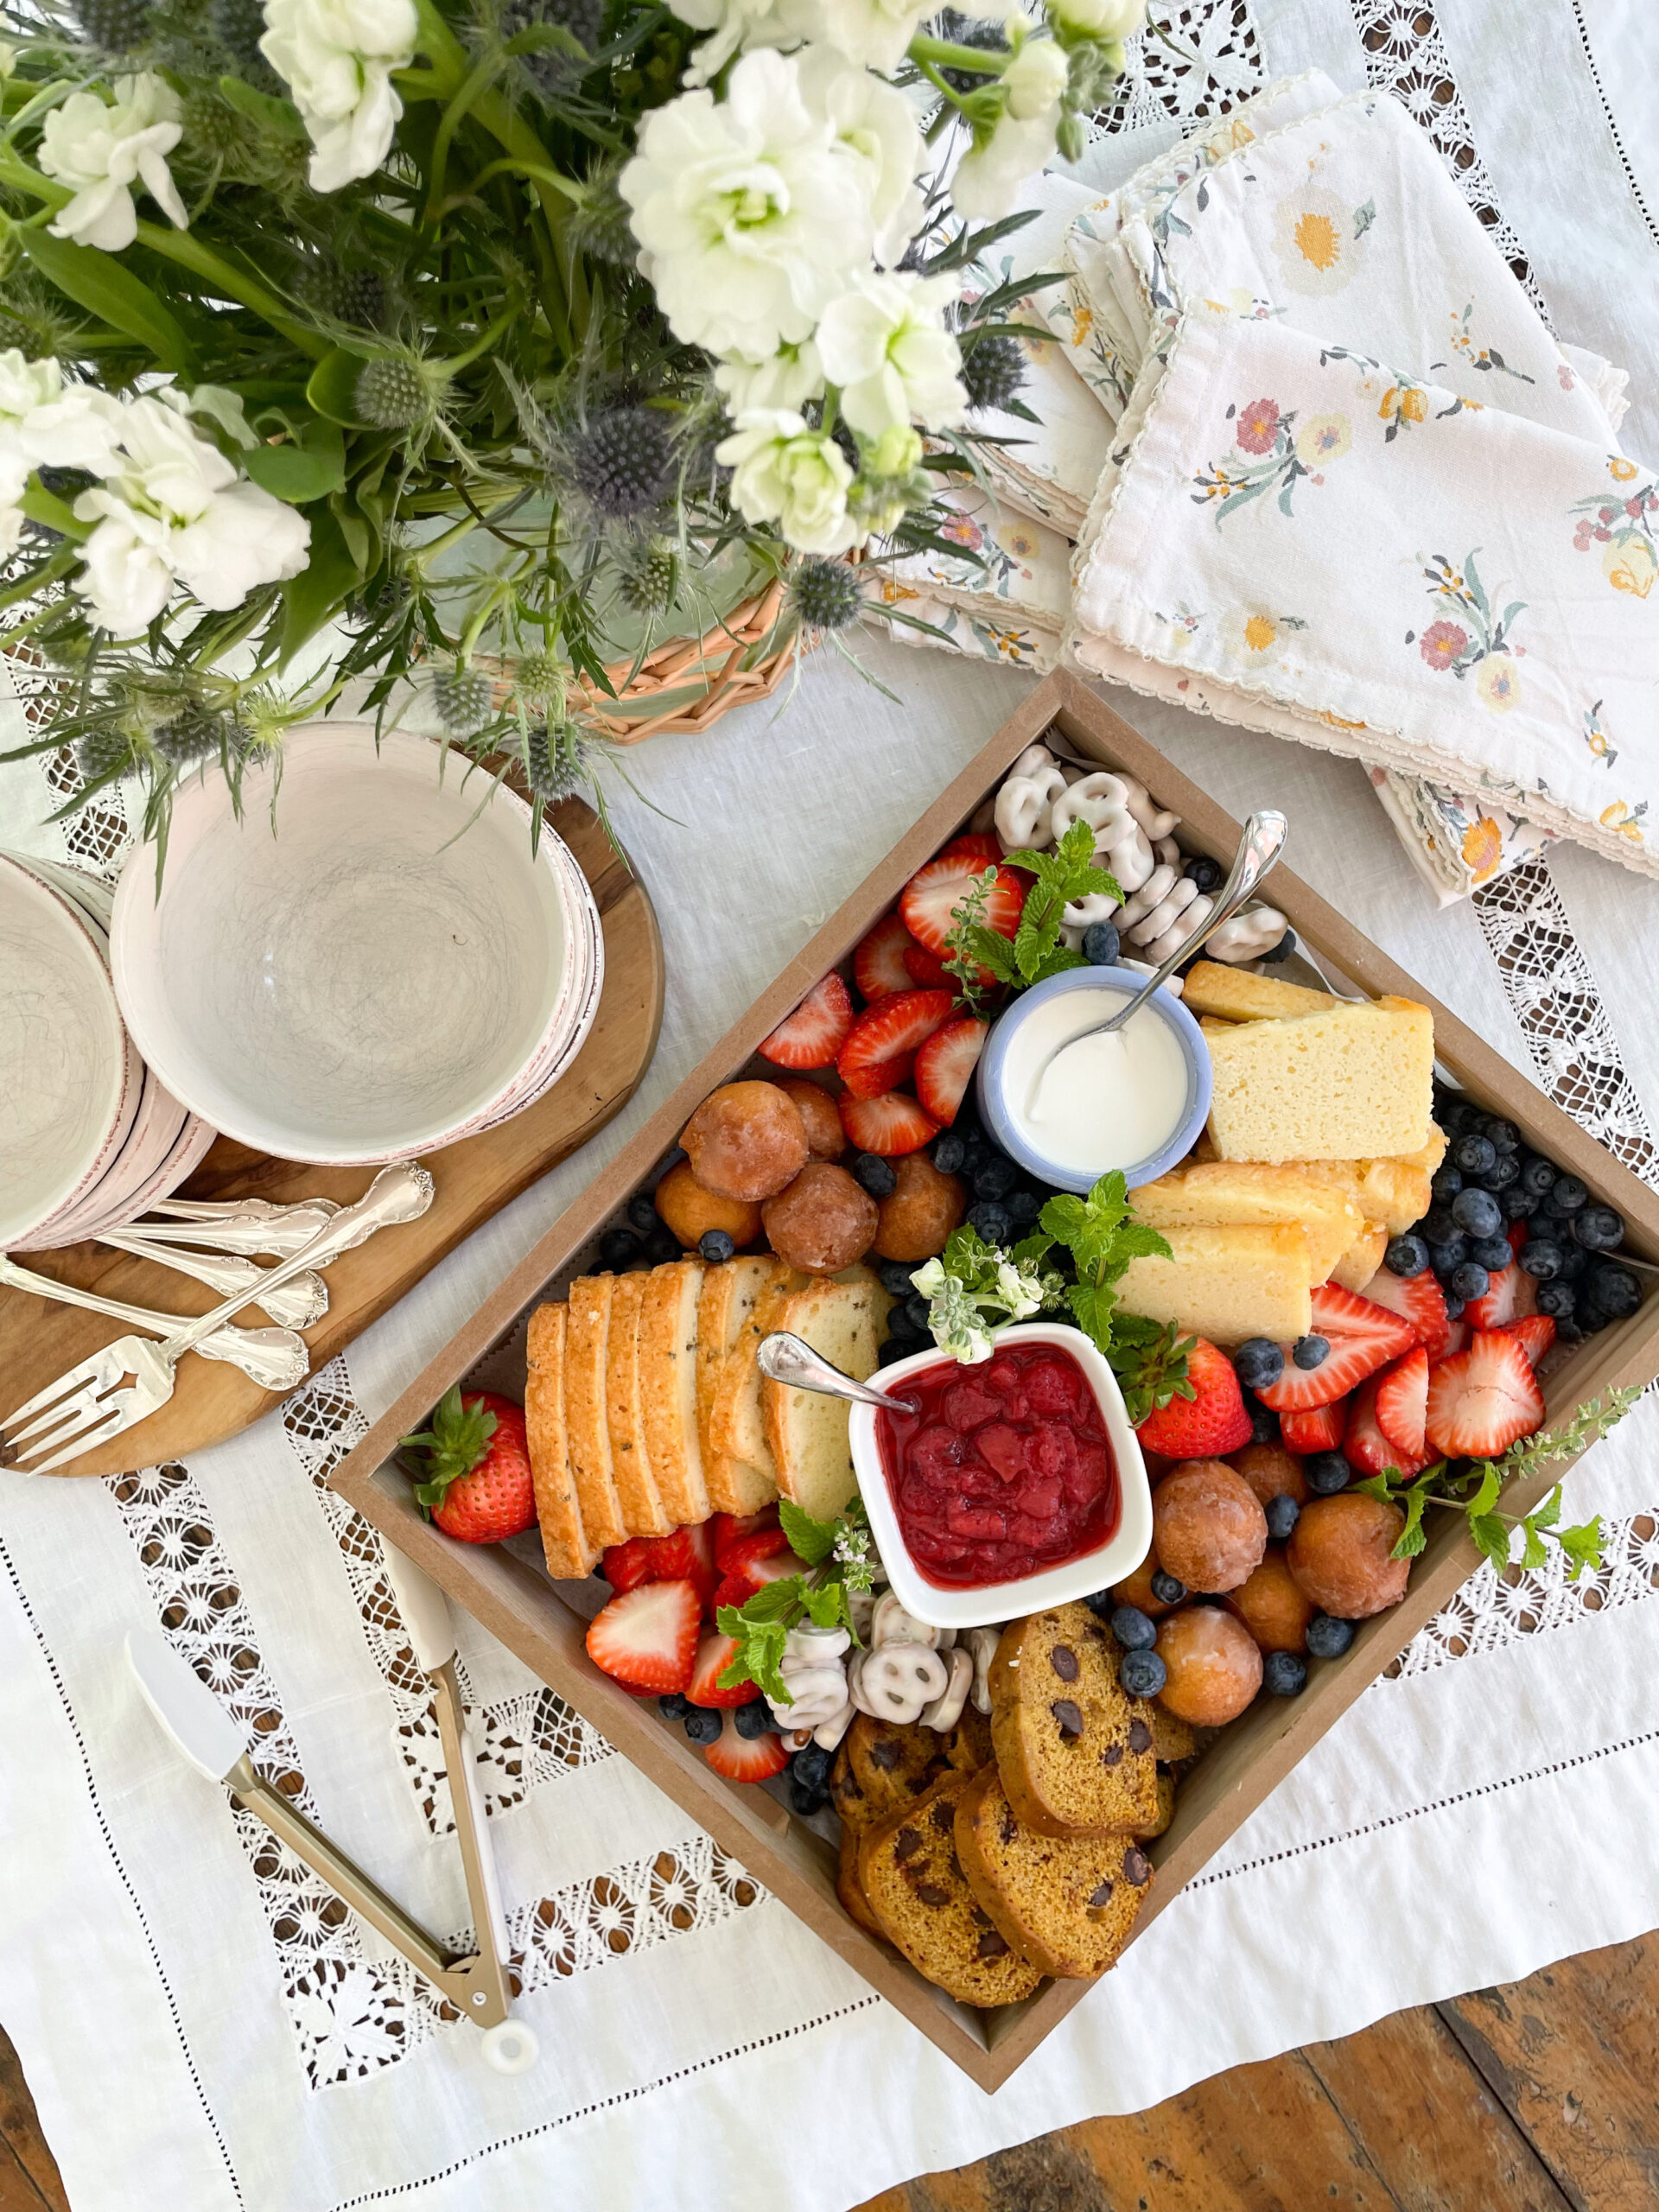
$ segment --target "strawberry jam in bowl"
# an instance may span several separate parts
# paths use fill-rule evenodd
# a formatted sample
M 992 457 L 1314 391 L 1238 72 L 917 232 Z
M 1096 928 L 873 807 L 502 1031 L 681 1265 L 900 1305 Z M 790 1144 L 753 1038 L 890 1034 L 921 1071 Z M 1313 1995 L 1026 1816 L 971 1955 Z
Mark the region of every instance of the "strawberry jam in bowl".
M 882 1370 L 877 1388 L 900 1406 L 851 1408 L 850 1437 L 855 1469 L 882 1562 L 906 1610 L 931 1624 L 959 1629 L 997 1622 L 1085 1595 L 1125 1578 L 1146 1558 L 1153 1533 L 1150 1494 L 1143 1459 L 1111 1370 L 1095 1346 L 1074 1327 L 1033 1322 L 998 1332 L 989 1361 L 963 1364 L 932 1349 Z

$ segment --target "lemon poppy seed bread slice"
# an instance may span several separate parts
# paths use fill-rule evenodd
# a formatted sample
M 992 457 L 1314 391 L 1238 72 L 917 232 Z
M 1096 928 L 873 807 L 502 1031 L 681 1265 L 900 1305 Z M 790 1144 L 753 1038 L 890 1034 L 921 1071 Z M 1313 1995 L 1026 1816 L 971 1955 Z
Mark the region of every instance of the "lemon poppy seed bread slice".
M 528 1325 L 526 1347 L 525 1427 L 538 1522 L 549 1573 L 557 1580 L 586 1577 L 597 1560 L 600 1548 L 586 1537 L 575 1469 L 572 1464 L 565 1405 L 565 1363 L 569 1310 L 563 1304 L 547 1304 L 535 1310 Z
M 856 1490 L 849 1439 L 849 1407 L 845 1401 L 762 1378 L 760 1401 L 779 1491 L 818 1522 L 834 1521 Z M 843 1373 L 861 1382 L 876 1371 L 880 1333 L 878 1305 L 880 1287 L 865 1270 L 860 1281 L 817 1280 L 783 1301 L 772 1325 L 799 1337 Z
M 612 1473 L 621 1512 L 630 1536 L 668 1534 L 678 1522 L 665 1510 L 652 1473 L 645 1430 L 639 1367 L 639 1325 L 646 1278 L 641 1272 L 618 1275 L 612 1295 L 607 1371 L 607 1413 L 610 1441 Z
M 760 1294 L 775 1280 L 780 1263 L 770 1255 L 739 1257 L 709 1268 L 704 1274 L 697 1315 L 696 1401 L 699 1441 L 711 1510 L 744 1516 L 757 1512 L 777 1494 L 771 1472 L 723 1451 L 715 1441 L 714 1422 L 716 1397 L 726 1363 Z
M 1143 1701 L 1126 1696 L 1118 1681 L 1116 1649 L 1106 1629 L 1084 1604 L 1074 1603 L 1035 1613 L 1004 1630 L 989 1671 L 993 1744 L 1003 1787 L 1020 1820 L 1050 1836 L 1134 1831 L 1155 1821 L 1159 1811 L 1152 1715 Z
M 664 1510 L 675 1526 L 700 1524 L 713 1510 L 705 1482 L 696 1411 L 697 1318 L 704 1270 L 700 1261 L 685 1259 L 658 1267 L 645 1279 L 639 1325 L 639 1390 L 646 1450 L 652 1477 Z
M 1097 1837 L 1059 1838 L 1042 1834 L 1020 1821 L 994 1768 L 973 1776 L 956 1802 L 953 1836 L 958 1859 L 976 1901 L 1015 1952 L 1042 1973 L 1065 1978 L 1093 1978 L 1116 1963 L 1128 1941 L 1153 1878 L 1152 1866 L 1135 1839 L 1118 1832 Z
M 628 1535 L 613 1477 L 607 1400 L 611 1304 L 616 1277 L 606 1274 L 573 1281 L 569 1295 L 569 1319 L 565 1335 L 563 1408 L 570 1465 L 575 1480 L 586 1536 L 601 1550 L 623 1542 Z

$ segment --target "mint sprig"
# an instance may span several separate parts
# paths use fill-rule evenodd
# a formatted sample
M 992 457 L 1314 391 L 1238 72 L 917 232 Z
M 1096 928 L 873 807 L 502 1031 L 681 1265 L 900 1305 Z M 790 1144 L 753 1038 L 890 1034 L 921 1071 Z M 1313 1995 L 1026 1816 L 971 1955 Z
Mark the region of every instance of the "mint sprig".
M 806 1619 L 820 1629 L 847 1628 L 855 1645 L 860 1641 L 848 1601 L 848 1592 L 869 1590 L 879 1561 L 873 1554 L 869 1526 L 861 1501 L 855 1497 L 835 1522 L 819 1522 L 788 1499 L 779 1499 L 779 1524 L 807 1573 L 779 1578 L 763 1586 L 740 1607 L 721 1606 L 715 1616 L 718 1630 L 734 1640 L 737 1650 L 716 1679 L 720 1688 L 734 1688 L 749 1680 L 778 1707 L 793 1703 L 780 1671 L 789 1631 Z
M 984 906 L 996 880 L 997 868 L 992 865 L 979 875 L 955 906 L 944 961 L 965 1003 L 976 1012 L 986 989 L 984 973 L 1015 992 L 1084 963 L 1081 956 L 1059 943 L 1065 908 L 1071 902 L 1096 893 L 1122 903 L 1125 894 L 1114 876 L 1093 864 L 1093 832 L 1088 823 L 1074 821 L 1053 852 L 1011 851 L 1001 865 L 1025 869 L 1034 877 L 1012 941 L 985 924 Z
M 1058 1244 L 1071 1252 L 1077 1280 L 1066 1289 L 1066 1299 L 1077 1325 L 1109 1357 L 1113 1348 L 1118 1281 L 1134 1258 L 1146 1256 L 1171 1257 L 1171 1248 L 1160 1232 L 1133 1217 L 1123 1172 L 1115 1170 L 1099 1179 L 1084 1198 L 1069 1194 L 1050 1198 L 1041 1211 L 1039 1227 L 1047 1246 Z M 1138 1329 L 1125 1332 L 1117 1347 L 1126 1357 L 1134 1351 L 1150 1353 L 1154 1343 Z

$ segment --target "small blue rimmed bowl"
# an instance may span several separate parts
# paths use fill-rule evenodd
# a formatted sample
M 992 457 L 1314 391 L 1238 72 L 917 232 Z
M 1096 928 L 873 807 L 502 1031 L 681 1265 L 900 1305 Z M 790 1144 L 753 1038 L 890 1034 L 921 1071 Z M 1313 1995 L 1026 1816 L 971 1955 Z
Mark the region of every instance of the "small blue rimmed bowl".
M 1213 1074 L 1210 1054 L 1198 1022 L 1174 994 L 1160 986 L 1135 1020 L 1154 1018 L 1163 1021 L 1177 1043 L 1186 1071 L 1186 1091 L 1179 1118 L 1158 1148 L 1133 1164 L 1112 1160 L 1091 1167 L 1057 1160 L 1043 1153 L 1009 1103 L 1009 1060 L 1014 1042 L 1027 1023 L 1056 999 L 1091 992 L 1103 1001 L 1092 1022 L 1105 1021 L 1124 997 L 1141 988 L 1146 975 L 1123 967 L 1086 966 L 1055 975 L 1024 993 L 995 1021 L 978 1064 L 976 1085 L 982 1117 L 1000 1147 L 1033 1175 L 1058 1189 L 1084 1194 L 1109 1169 L 1120 1166 L 1131 1190 L 1164 1174 L 1189 1152 L 1209 1114 Z M 1078 1029 L 1090 1026 L 1078 1011 Z

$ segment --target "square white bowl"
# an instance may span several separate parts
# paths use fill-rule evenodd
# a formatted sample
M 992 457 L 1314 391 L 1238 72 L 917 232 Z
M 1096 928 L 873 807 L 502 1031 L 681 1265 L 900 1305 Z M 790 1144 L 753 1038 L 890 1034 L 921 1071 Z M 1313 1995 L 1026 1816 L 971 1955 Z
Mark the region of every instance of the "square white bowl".
M 1060 1565 L 1009 1581 L 972 1589 L 950 1589 L 926 1579 L 905 1546 L 880 1458 L 874 1407 L 850 1404 L 849 1441 L 854 1467 L 878 1550 L 893 1590 L 909 1613 L 934 1626 L 959 1630 L 1004 1622 L 1075 1599 L 1123 1580 L 1142 1563 L 1152 1544 L 1153 1522 L 1150 1487 L 1143 1458 L 1112 1370 L 1093 1343 L 1077 1328 L 1063 1323 L 1034 1322 L 1014 1325 L 995 1333 L 995 1346 L 1048 1344 L 1069 1352 L 1081 1368 L 1100 1408 L 1117 1472 L 1121 1509 L 1116 1530 L 1104 1543 Z M 904 1379 L 950 1357 L 931 1346 L 880 1370 L 869 1387 L 902 1396 Z

